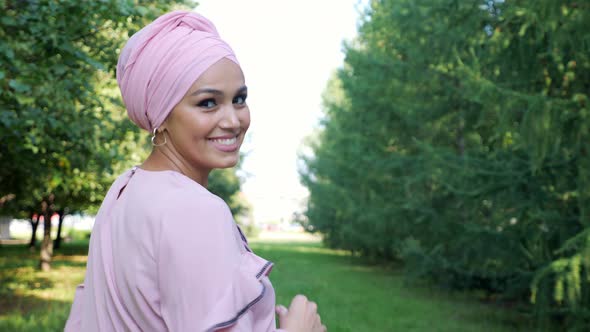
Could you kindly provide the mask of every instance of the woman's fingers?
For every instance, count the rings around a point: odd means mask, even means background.
[[[308,300],[306,296],[299,294],[294,297],[288,309],[281,305],[276,306],[276,312],[279,316],[281,328],[285,329],[291,332],[323,332],[327,331],[326,327],[322,324],[321,319],[317,311],[318,307],[317,303]]]
[[[288,310],[289,312],[293,312],[296,315],[305,315],[307,311],[307,304],[308,300],[307,299],[304,295],[298,294],[293,299]]]
[[[280,317],[284,316],[288,313],[288,309],[283,305],[277,305],[275,309],[276,314]]]
[[[321,332],[325,331],[325,326],[323,325],[322,324],[320,315],[316,313],[314,318],[315,318],[313,326],[313,331],[316,332]]]
[[[311,301],[309,301],[309,306],[312,311],[317,311],[317,304],[315,302]]]
[[[308,300],[306,296],[301,294],[297,294],[299,295],[294,296],[290,306],[302,306],[307,304]]]
[[[307,305],[307,313],[309,317],[311,317],[316,318],[313,316],[317,316],[317,305],[315,302],[311,301],[309,301]]]

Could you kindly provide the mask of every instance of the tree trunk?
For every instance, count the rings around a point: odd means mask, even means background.
[[[32,233],[29,245],[29,248],[34,249],[36,245],[36,233],[39,223],[41,213],[37,214],[35,214],[31,215],[30,221],[32,229]]]
[[[11,216],[6,216],[0,215],[0,239],[9,239],[11,238],[10,233],[10,225],[12,218]]]
[[[54,249],[59,249],[61,245],[61,234],[63,221],[65,217],[65,211],[66,210],[62,209],[58,211],[59,219],[57,234],[56,238],[54,241]]]
[[[49,271],[51,268],[51,260],[53,252],[53,242],[51,239],[51,217],[53,213],[53,195],[51,195],[47,199],[42,200],[42,211],[44,218],[44,233],[43,240],[41,245],[40,266],[41,271]]]

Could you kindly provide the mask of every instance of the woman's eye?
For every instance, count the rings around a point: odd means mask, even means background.
[[[247,96],[245,95],[239,95],[234,98],[233,103],[242,105],[245,104]]]
[[[197,104],[197,106],[205,108],[212,108],[216,106],[216,103],[214,99],[205,99]]]

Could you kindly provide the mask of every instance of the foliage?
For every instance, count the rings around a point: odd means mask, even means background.
[[[3,14],[0,27],[1,42],[0,47],[0,84],[3,88],[0,97],[2,109],[0,121],[3,145],[0,154],[0,196],[15,194],[12,206],[6,206],[4,213],[24,211],[28,214],[38,208],[39,202],[52,194],[56,197],[55,210],[68,206],[72,210],[88,209],[96,206],[111,180],[118,163],[127,159],[139,147],[131,143],[137,137],[137,131],[127,122],[120,122],[123,113],[120,103],[113,100],[113,91],[116,87],[113,77],[118,51],[126,37],[127,31],[135,29],[147,19],[144,15],[153,17],[165,8],[163,4],[141,7],[130,1],[86,2],[85,3],[48,1],[0,1]]]
[[[573,330],[588,325],[590,305],[590,254],[587,233],[589,228],[590,176],[588,93],[590,86],[590,9],[585,1],[525,1],[385,0],[372,1],[362,20],[358,38],[347,46],[345,63],[326,90],[324,128],[312,145],[314,155],[307,158],[301,177],[311,192],[307,212],[309,227],[324,233],[328,244],[380,259],[403,259],[414,276],[429,276],[447,287],[484,289],[491,295],[499,294],[506,300],[525,301],[532,297],[540,326],[552,319]]]
[[[207,189],[214,194],[224,199],[224,200],[228,205],[237,222],[240,223],[247,217],[250,210],[247,200],[242,196],[240,191],[243,180],[235,171],[241,167],[241,162],[235,168],[221,169],[215,169],[210,173]],[[242,161],[245,156],[241,156]]]

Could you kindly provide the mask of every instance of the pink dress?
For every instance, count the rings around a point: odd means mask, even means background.
[[[119,177],[110,188],[97,215],[90,242],[88,262],[84,284],[77,287],[75,297],[64,331],[277,331],[275,324],[275,294],[268,276],[273,264],[257,256],[251,251],[244,236],[235,223],[226,203],[189,178],[175,171],[148,171],[135,167]]]

